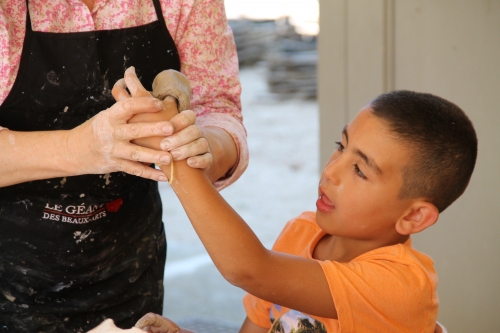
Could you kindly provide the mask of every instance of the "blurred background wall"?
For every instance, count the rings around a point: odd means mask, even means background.
[[[452,101],[465,110],[475,125],[479,141],[478,161],[470,184],[464,195],[442,214],[437,225],[414,237],[415,247],[431,256],[435,261],[439,278],[440,320],[450,332],[500,332],[500,155],[498,151],[500,142],[500,0],[421,0],[407,1],[385,0],[320,0],[320,29],[318,41],[318,98],[320,114],[320,165],[323,166],[334,148],[342,127],[352,119],[360,108],[380,93],[396,89],[406,89],[433,93]]]

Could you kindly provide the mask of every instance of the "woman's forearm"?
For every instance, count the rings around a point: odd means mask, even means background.
[[[78,168],[74,165],[72,156],[78,152],[72,152],[68,149],[67,140],[68,131],[32,132],[21,132],[6,130],[0,131],[0,167],[0,187],[12,185],[34,180],[69,176],[78,174]]]
[[[167,135],[162,126],[166,123],[155,123],[127,124],[127,119],[144,112],[154,114],[164,106],[152,97],[140,97],[118,102],[108,109],[101,112],[84,123],[70,130],[19,132],[5,129],[0,132],[0,187],[12,185],[34,180],[89,174],[102,174],[120,171],[150,179],[161,180],[164,175],[161,171],[150,168],[138,162],[160,164],[163,159],[168,157],[168,153],[131,144],[130,141],[142,137]]]

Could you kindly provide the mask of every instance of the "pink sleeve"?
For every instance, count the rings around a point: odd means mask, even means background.
[[[162,7],[169,31],[173,38],[180,55],[181,65],[181,70],[190,80],[193,91],[191,103],[192,109],[197,113],[197,121],[200,126],[215,126],[223,129],[231,135],[237,147],[238,153],[238,162],[229,175],[214,184],[219,190],[231,184],[239,178],[248,165],[248,149],[246,131],[242,122],[241,103],[240,99],[241,89],[236,48],[232,32],[227,22],[223,0],[162,0]]]

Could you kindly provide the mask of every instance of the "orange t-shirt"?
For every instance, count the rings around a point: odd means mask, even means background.
[[[338,315],[338,320],[318,317],[306,314],[264,301],[249,294],[245,295],[243,301],[248,318],[259,327],[270,328],[270,333],[296,333],[308,331],[316,333],[353,332],[359,333],[366,332],[430,332],[434,332],[438,313],[437,278],[432,259],[412,248],[410,239],[404,244],[383,247],[366,253],[346,263],[330,261],[319,261],[328,282]],[[288,222],[275,243],[273,250],[312,259],[312,254],[318,242],[325,234],[316,223],[314,212],[306,212]]]

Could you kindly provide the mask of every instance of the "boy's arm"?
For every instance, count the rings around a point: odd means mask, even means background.
[[[182,204],[194,228],[219,271],[229,282],[262,299],[313,315],[331,318],[338,318],[327,280],[319,263],[313,260],[268,250],[262,244],[250,228],[215,189],[201,170],[179,167],[176,172],[174,180],[171,185]]]
[[[185,161],[176,161],[173,181],[171,185],[182,204],[194,228],[214,263],[227,281],[262,299],[313,315],[331,318],[337,318],[337,312],[332,298],[327,280],[319,263],[313,260],[268,250],[262,244],[250,228],[215,189],[203,170],[189,167]],[[149,93],[140,87],[135,91],[131,91],[133,96]],[[170,166],[159,166],[169,178],[170,172]]]

